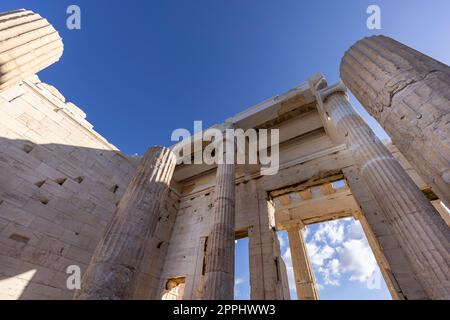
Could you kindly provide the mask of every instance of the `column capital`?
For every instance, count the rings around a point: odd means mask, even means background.
[[[224,130],[231,129],[235,129],[235,125],[236,126],[234,122],[228,121],[226,121],[223,125]]]
[[[347,97],[347,94],[348,90],[344,83],[340,80],[339,81],[332,85],[328,87],[318,91],[319,96],[323,103],[324,102],[325,102],[328,97],[335,93],[344,93]]]
[[[296,223],[287,225],[285,229],[286,229],[287,232],[299,231],[304,230],[306,226],[305,225],[303,222],[298,222]]]
[[[324,75],[322,73],[318,73],[309,77],[308,81],[310,89],[313,95],[316,95],[317,92],[328,87],[328,84],[326,80]]]
[[[358,210],[354,212],[353,215],[354,218],[359,221],[363,218],[363,214],[361,210]]]

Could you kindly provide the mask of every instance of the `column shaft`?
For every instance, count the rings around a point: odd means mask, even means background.
[[[133,282],[139,269],[144,253],[146,242],[152,235],[157,225],[161,205],[165,200],[176,163],[176,157],[168,148],[155,147],[147,151],[140,163],[119,204],[114,217],[98,246],[83,279],[81,289],[76,294],[76,299],[126,299],[130,298]]]
[[[302,231],[298,228],[288,229],[288,235],[295,280],[296,285],[297,297],[300,300],[318,300],[319,296],[312,268],[309,259],[305,242],[304,240]]]
[[[215,196],[214,211],[212,219],[211,232],[207,240],[206,251],[203,299],[214,300],[229,300],[234,299],[234,272],[235,238],[235,164],[218,164],[216,176]]]
[[[369,113],[377,119],[390,136],[397,147],[418,173],[433,190],[440,199],[450,208],[450,67],[431,58],[390,38],[382,36],[375,36],[358,41],[345,55],[341,64],[341,76],[344,82]]]
[[[249,183],[255,183],[256,202],[254,205],[256,213],[252,228],[249,231],[250,276],[251,296],[251,300],[290,300],[289,284],[287,280],[287,271],[281,255],[280,244],[273,224],[275,209],[271,200],[270,202],[267,192],[261,188],[254,182]]]
[[[386,219],[393,229],[396,237],[413,267],[416,277],[421,283],[430,298],[450,298],[450,283],[448,277],[450,273],[450,254],[448,248],[450,241],[450,231],[435,209],[393,156],[349,103],[346,95],[343,91],[344,85],[337,85],[332,88],[324,89],[322,93],[324,112],[328,113],[328,118],[344,137],[348,147],[353,153],[361,175],[365,179],[370,190],[382,209]]]

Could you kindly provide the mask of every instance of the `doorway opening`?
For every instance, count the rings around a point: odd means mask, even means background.
[[[236,232],[235,243],[235,272],[234,295],[234,300],[250,300],[250,281],[249,258],[249,240],[247,232]]]
[[[308,253],[308,257],[311,264],[321,300],[391,300],[392,298],[374,255],[359,221],[351,217],[325,222],[311,224],[306,227],[303,233]],[[287,266],[289,284],[292,300],[297,297],[292,261],[287,232],[279,230],[278,235],[284,260]]]

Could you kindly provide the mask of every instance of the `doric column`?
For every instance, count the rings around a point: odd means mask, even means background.
[[[305,242],[303,235],[303,231],[298,227],[294,227],[287,229],[292,262],[294,273],[297,295],[298,300],[319,300],[319,293],[316,284],[313,272],[309,259]]]
[[[211,227],[211,231],[207,239],[206,248],[204,283],[202,298],[209,300],[229,300],[234,299],[234,266],[235,244],[235,164],[224,161],[219,161],[217,168],[215,190],[214,210]],[[226,152],[234,152],[234,141],[232,150],[229,150],[232,144],[224,143],[227,146],[223,148],[223,159],[226,160]]]
[[[40,15],[36,14],[31,11],[24,9],[10,12],[0,13],[0,91],[15,84],[38,72],[59,60],[63,52],[63,43],[57,31],[44,19]]]
[[[419,174],[433,190],[440,199],[450,207],[450,124],[450,67],[431,58],[388,37],[382,36],[375,36],[358,41],[345,55],[341,64],[341,76],[344,82],[369,113],[377,119],[390,136],[397,147]]]
[[[346,88],[341,82],[333,86],[319,91],[322,107],[329,120],[339,131],[344,138],[348,148],[352,151],[361,176],[365,180],[371,192],[383,211],[385,218],[392,227],[397,238],[424,289],[430,298],[441,299],[450,298],[450,283],[448,277],[450,273],[450,254],[448,248],[450,241],[450,230],[430,203],[397,161],[370,128],[351,106],[346,95]]]
[[[129,299],[135,278],[142,260],[147,240],[151,237],[157,225],[161,205],[165,200],[176,163],[176,156],[169,149],[162,147],[152,147],[143,157],[119,204],[114,217],[103,238],[100,242],[84,275],[81,288],[76,294],[76,299],[90,299],[94,300],[111,299]]]

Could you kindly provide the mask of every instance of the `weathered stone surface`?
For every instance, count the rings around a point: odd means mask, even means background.
[[[106,233],[100,242],[83,279],[82,286],[76,295],[76,299],[124,299],[131,298],[131,289],[144,255],[145,245],[148,239],[155,231],[160,214],[160,207],[161,201],[165,201],[170,183],[176,163],[176,158],[170,149],[159,147],[153,147],[145,154],[124,194],[119,204],[115,215]]]
[[[77,264],[84,272],[93,253],[116,209],[116,204],[121,198],[137,166],[136,159],[127,157],[95,131],[76,106],[67,104],[64,97],[55,89],[39,81],[38,77],[33,77],[0,92],[0,299],[72,299],[73,293],[66,285],[67,278],[66,267]]]
[[[448,299],[450,295],[450,282],[447,277],[450,272],[450,254],[447,247],[450,242],[450,230],[434,208],[397,161],[370,128],[356,112],[350,104],[345,92],[346,88],[341,82],[333,86],[320,91],[323,107],[329,119],[345,139],[347,146],[353,153],[361,175],[367,182],[369,188],[380,206],[387,221],[391,225],[398,240],[414,270],[417,278],[430,298],[441,299]]]
[[[234,298],[234,264],[235,232],[234,228],[235,224],[235,164],[218,164],[216,176],[214,210],[212,220],[211,231],[206,241],[205,271],[204,278],[204,287],[202,295],[203,299],[216,300],[229,300]]]
[[[272,201],[270,201],[266,191],[261,189],[261,186],[257,186],[252,192],[252,196],[256,197],[256,202],[251,203],[251,207],[247,209],[254,214],[251,220],[252,226],[249,230],[249,250],[250,284],[251,288],[250,297],[253,300],[290,300],[289,285],[287,279],[287,270],[281,255],[280,244],[274,226],[273,218],[274,220],[275,210]],[[249,197],[245,194],[239,193],[237,205],[242,208],[243,204],[249,203]],[[246,212],[241,209],[238,213]]]
[[[63,45],[62,40],[57,31],[44,19],[40,15],[36,14],[31,11],[24,9],[0,14],[0,91],[17,83],[44,69],[59,60],[63,52]]]
[[[382,36],[373,36],[359,41],[346,53],[341,63],[341,76],[344,82],[369,113],[377,119],[390,136],[395,144],[419,174],[449,208],[450,205],[450,67],[431,58],[388,37]]]

